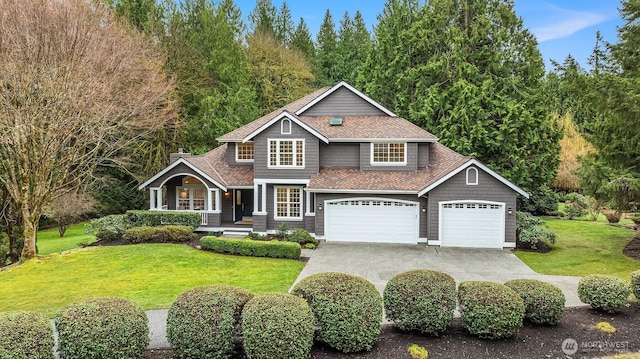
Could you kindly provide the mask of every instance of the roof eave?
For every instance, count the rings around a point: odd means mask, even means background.
[[[424,195],[449,179],[463,170],[467,168],[472,165],[475,165],[501,182],[519,194],[525,197],[525,198],[529,198],[529,193],[528,193],[494,171],[490,169],[475,159],[472,158],[447,174],[437,181],[421,190],[418,195],[420,197]]]

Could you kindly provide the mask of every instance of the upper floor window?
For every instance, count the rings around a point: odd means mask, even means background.
[[[371,143],[371,163],[374,165],[378,165],[382,164],[387,165],[405,165],[407,161],[406,154],[406,143]]]
[[[238,142],[236,145],[236,162],[252,162],[254,159],[254,146],[253,142],[248,142],[244,143]]]
[[[469,185],[478,185],[478,172],[476,168],[475,167],[471,167],[466,170],[466,184]]]
[[[292,128],[291,120],[287,118],[285,118],[281,120],[281,134],[291,134],[291,126]]]
[[[269,167],[296,167],[300,168],[304,167],[304,140],[301,139],[297,140],[271,139],[269,142]]]

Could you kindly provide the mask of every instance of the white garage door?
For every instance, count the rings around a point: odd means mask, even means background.
[[[440,216],[439,220],[440,226],[439,236],[441,242],[441,246],[464,247],[491,248],[502,248],[504,243],[504,203],[498,203],[476,202],[468,201],[470,202],[440,202]]]
[[[376,242],[397,243],[417,243],[418,237],[418,215],[419,207],[417,202],[402,201],[387,199],[375,199],[356,198],[325,202],[325,237],[330,241]]]

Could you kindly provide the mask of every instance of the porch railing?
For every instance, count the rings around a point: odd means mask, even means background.
[[[201,225],[207,225],[208,221],[208,213],[206,212],[201,212]]]

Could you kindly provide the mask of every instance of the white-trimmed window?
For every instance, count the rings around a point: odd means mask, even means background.
[[[302,188],[300,187],[274,186],[274,206],[275,204],[274,213],[274,218],[277,220],[298,220],[302,219]]]
[[[406,143],[371,143],[371,165],[406,165],[407,161],[406,152]]]
[[[186,186],[177,187],[177,210],[198,210],[202,211],[206,209],[206,191],[204,187]]]
[[[254,162],[254,142],[247,142],[243,143],[241,142],[237,142],[235,147],[236,149],[236,162]]]
[[[285,118],[281,120],[281,134],[291,134],[292,128],[291,120],[287,118]]]
[[[466,171],[466,184],[469,185],[478,185],[478,172],[476,168],[474,167],[468,167]]]
[[[269,168],[304,168],[304,140],[301,139],[297,140],[271,139],[269,142]]]

